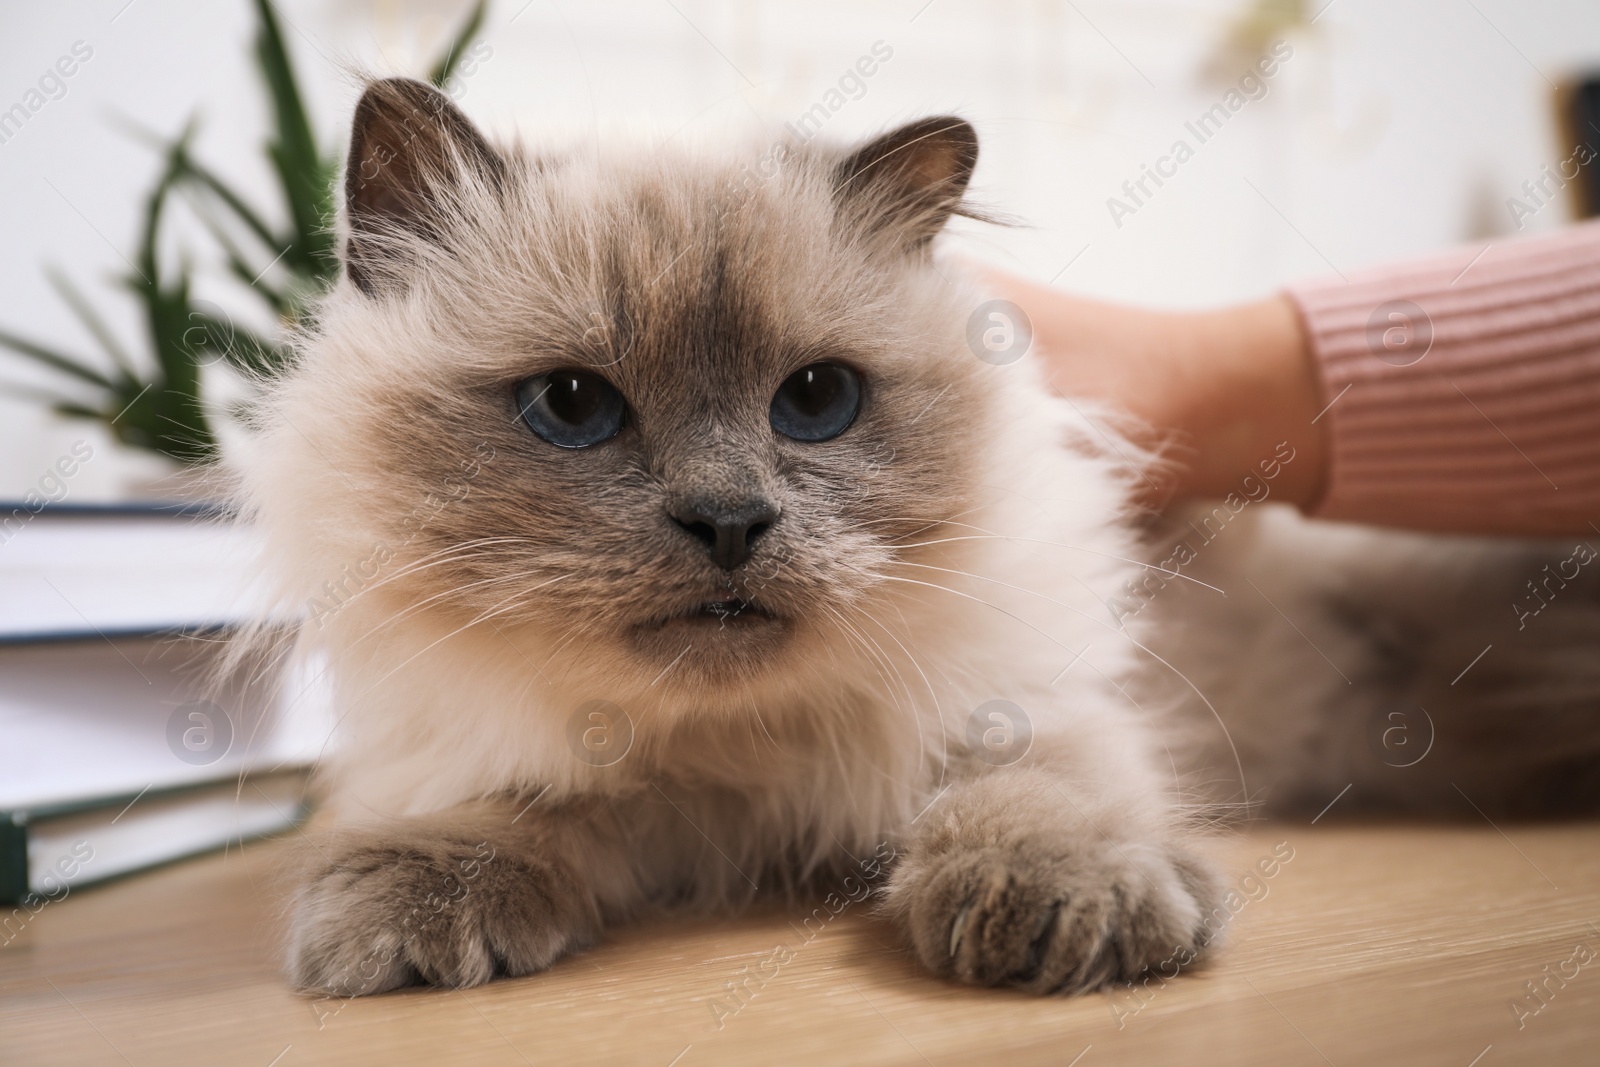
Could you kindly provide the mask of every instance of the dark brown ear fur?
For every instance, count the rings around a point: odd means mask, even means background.
[[[907,249],[923,246],[942,228],[952,214],[965,214],[961,202],[977,160],[978,148],[976,130],[964,120],[949,115],[920,120],[898,128],[871,141],[854,151],[835,171],[840,204],[873,232],[893,233]]]
[[[440,198],[468,169],[498,185],[504,179],[505,163],[467,118],[441,91],[414,79],[392,78],[370,83],[355,110],[345,188],[350,233],[346,246],[346,268],[352,280],[365,291],[374,292],[384,259],[392,258],[392,247],[382,236],[398,229],[435,239],[439,236],[433,221]]]

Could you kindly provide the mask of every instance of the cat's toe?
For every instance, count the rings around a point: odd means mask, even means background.
[[[458,987],[477,985],[499,975],[533,974],[591,941],[598,930],[591,902],[553,867],[523,856],[499,855],[483,843],[429,842],[425,844],[374,844],[353,846],[334,852],[297,894],[293,908],[288,968],[292,984],[304,991],[349,996],[377,993],[419,982]]]
[[[1083,991],[1130,979],[1175,955],[1197,956],[1203,931],[1202,918],[1212,896],[1210,876],[1197,860],[1169,848],[1141,845],[1058,848],[1033,844],[1023,847],[997,847],[949,852],[930,864],[909,864],[910,877],[890,890],[903,896],[900,905],[916,955],[934,973],[977,985],[1011,985],[1034,992]]]

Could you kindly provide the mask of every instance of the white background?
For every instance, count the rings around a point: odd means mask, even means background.
[[[1307,0],[1315,24],[1287,35],[1294,51],[1263,99],[1249,103],[1132,217],[1115,227],[1105,202],[1224,94],[1226,84],[1203,73],[1247,3],[1239,0],[910,0],[789,4],[766,0],[501,0],[484,30],[494,54],[465,82],[461,106],[488,129],[542,143],[592,136],[707,140],[754,124],[776,132],[817,101],[878,40],[894,55],[825,128],[827,137],[850,137],[923,114],[953,110],[975,121],[985,142],[975,188],[981,199],[1029,224],[1014,230],[967,228],[969,247],[1044,281],[1133,302],[1193,306],[1246,298],[1299,278],[1515,231],[1505,200],[1569,154],[1553,122],[1553,84],[1600,61],[1600,5],[1591,0],[1333,0]],[[139,337],[133,303],[104,282],[134,253],[138,207],[158,167],[152,151],[115,129],[118,114],[170,135],[198,115],[198,154],[261,200],[272,188],[259,148],[268,119],[250,55],[254,15],[246,0],[128,0],[59,4],[0,2],[0,111],[11,106],[78,40],[95,55],[0,151],[0,327],[85,352],[94,344],[45,282],[40,267],[54,262],[85,286],[124,336]],[[330,146],[341,145],[361,72],[423,73],[467,7],[461,0],[276,0],[321,134]],[[71,500],[109,499],[147,484],[162,466],[115,449],[95,426],[58,420],[27,403],[0,397],[0,498],[20,497],[79,438],[93,442],[97,456],[72,479]],[[250,308],[203,256],[207,242],[177,234],[202,268],[201,294]],[[1540,210],[1522,232],[1558,228],[1571,215],[1565,199]],[[0,351],[0,381],[44,383],[46,377]]]

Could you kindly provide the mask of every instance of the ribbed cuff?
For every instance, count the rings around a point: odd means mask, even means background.
[[[1479,246],[1337,279],[1294,286],[1288,292],[1301,312],[1323,383],[1331,468],[1317,517],[1459,532],[1533,534],[1591,533],[1600,528],[1600,223],[1590,223],[1548,237]]]

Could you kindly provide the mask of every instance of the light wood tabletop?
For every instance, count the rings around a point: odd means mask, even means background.
[[[1050,999],[954,986],[923,976],[863,904],[806,923],[818,901],[769,908],[736,920],[665,923],[617,931],[600,947],[537,976],[460,991],[421,989],[344,1002],[298,996],[286,990],[278,970],[277,937],[289,841],[266,841],[73,894],[41,910],[0,952],[0,1064],[238,1065],[627,1063],[661,1067],[724,1063],[909,1064],[1338,1064],[1473,1065],[1600,1062],[1600,825],[1327,825],[1260,825],[1225,846],[1238,896],[1224,951],[1213,963],[1145,991]],[[1283,843],[1294,853],[1268,877],[1246,875]]]

